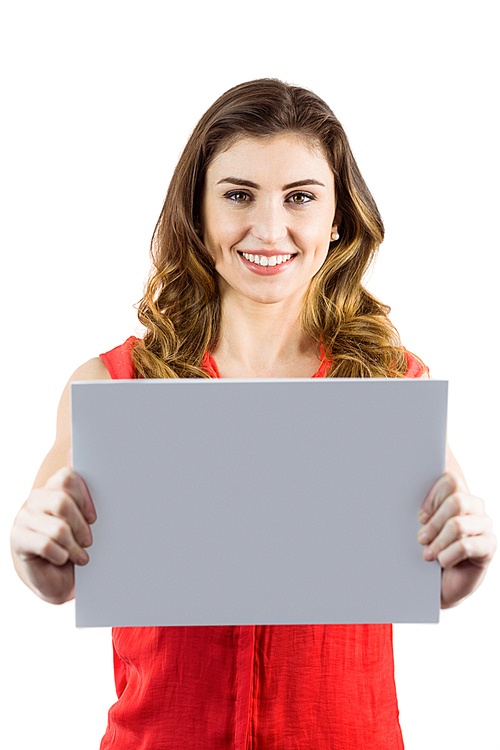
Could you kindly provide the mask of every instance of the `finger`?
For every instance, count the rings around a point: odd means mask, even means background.
[[[426,549],[424,555],[425,559],[430,560],[437,559],[440,553],[452,544],[465,537],[474,536],[488,533],[491,529],[492,525],[489,517],[482,515],[458,515],[448,519],[440,532],[432,542]]]
[[[419,519],[421,523],[425,523],[435,512],[447,496],[455,492],[468,492],[468,489],[461,477],[457,474],[448,471],[437,480],[429,491],[421,506],[419,513]]]
[[[468,515],[475,515],[485,518],[484,513],[484,504],[482,500],[468,493],[458,492],[448,495],[430,519],[421,529],[418,535],[418,539],[421,544],[428,544],[433,541],[443,528],[450,518]]]
[[[443,569],[449,568],[453,567],[466,560],[470,560],[481,566],[486,566],[491,559],[494,553],[495,546],[493,534],[489,533],[475,536],[469,536],[461,538],[440,552],[437,559]]]
[[[38,519],[39,523],[36,529],[28,528],[24,529],[22,534],[18,533],[13,540],[13,546],[21,559],[29,560],[38,557],[42,558],[55,565],[59,566],[63,565],[70,560],[75,563],[82,565],[87,563],[89,558],[85,550],[78,546],[72,536],[68,526],[60,519],[48,515],[41,519]]]
[[[55,543],[68,552],[67,562],[68,559],[77,564],[85,564],[88,560],[88,554],[77,542],[72,532],[70,525],[64,519],[51,515],[45,514],[36,519],[36,528],[31,530],[48,537],[47,548],[51,548],[51,543]],[[46,548],[44,548],[39,556],[45,557]]]
[[[72,495],[61,489],[55,489],[48,491],[46,487],[33,491],[29,501],[27,510],[31,513],[45,513],[66,520],[69,524],[76,540],[81,546],[86,547],[92,545],[92,535],[91,530],[80,509]]]
[[[23,531],[23,536],[22,543],[13,538],[13,547],[21,560],[29,560],[35,558],[42,558],[54,565],[61,566],[65,564],[69,558],[68,550],[62,547],[45,534],[28,529]]]
[[[73,496],[88,523],[94,523],[97,517],[93,502],[87,487],[83,479],[68,467],[63,467],[51,477],[50,477],[45,486],[49,488],[58,489],[63,489]]]

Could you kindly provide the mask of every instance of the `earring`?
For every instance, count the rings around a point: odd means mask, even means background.
[[[338,233],[334,233],[332,230],[331,237],[331,241],[335,241],[338,240],[340,235]]]

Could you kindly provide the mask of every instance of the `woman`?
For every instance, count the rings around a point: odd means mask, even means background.
[[[424,363],[404,349],[387,316],[390,310],[364,290],[361,281],[383,238],[383,226],[376,205],[361,176],[342,127],[327,105],[313,93],[269,78],[236,86],[220,97],[197,124],[175,170],[152,241],[153,269],[138,314],[146,330],[143,341],[132,337],[123,344],[79,367],[70,380],[147,377],[429,377]],[[391,625],[218,626],[214,627],[114,628],[113,641],[118,702],[111,708],[102,748],[364,748],[403,748],[394,682]],[[73,598],[74,564],[86,564],[96,513],[84,481],[66,466],[70,442],[69,383],[59,405],[57,440],[42,465],[30,495],[16,519],[12,534],[13,559],[20,576],[41,598],[57,604]],[[447,469],[422,500],[420,540],[425,560],[438,560],[442,567],[442,608],[452,607],[479,587],[497,545],[481,500],[470,494],[458,464],[447,449]]]

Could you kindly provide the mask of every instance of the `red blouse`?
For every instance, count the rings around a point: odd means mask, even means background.
[[[109,711],[107,730],[99,747],[103,750],[403,750],[395,685],[391,624],[315,625],[124,627],[112,629],[115,678],[118,700]],[[137,340],[131,336],[125,343],[101,356],[113,379],[135,378],[130,352]],[[406,351],[408,363],[407,377],[421,377],[425,368]],[[201,366],[214,377],[219,377],[215,360],[207,353]],[[314,377],[324,377],[329,363],[325,358]]]

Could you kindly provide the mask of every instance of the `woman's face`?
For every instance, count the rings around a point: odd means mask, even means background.
[[[322,152],[300,137],[289,134],[280,134],[266,139],[247,137],[240,138],[227,150],[218,154],[208,167],[201,204],[201,224],[204,243],[215,261],[215,267],[219,275],[221,296],[231,295],[239,299],[245,298],[265,304],[302,299],[312,278],[323,265],[328,252],[332,227],[337,232],[337,226],[334,222],[335,210],[334,175]]]

